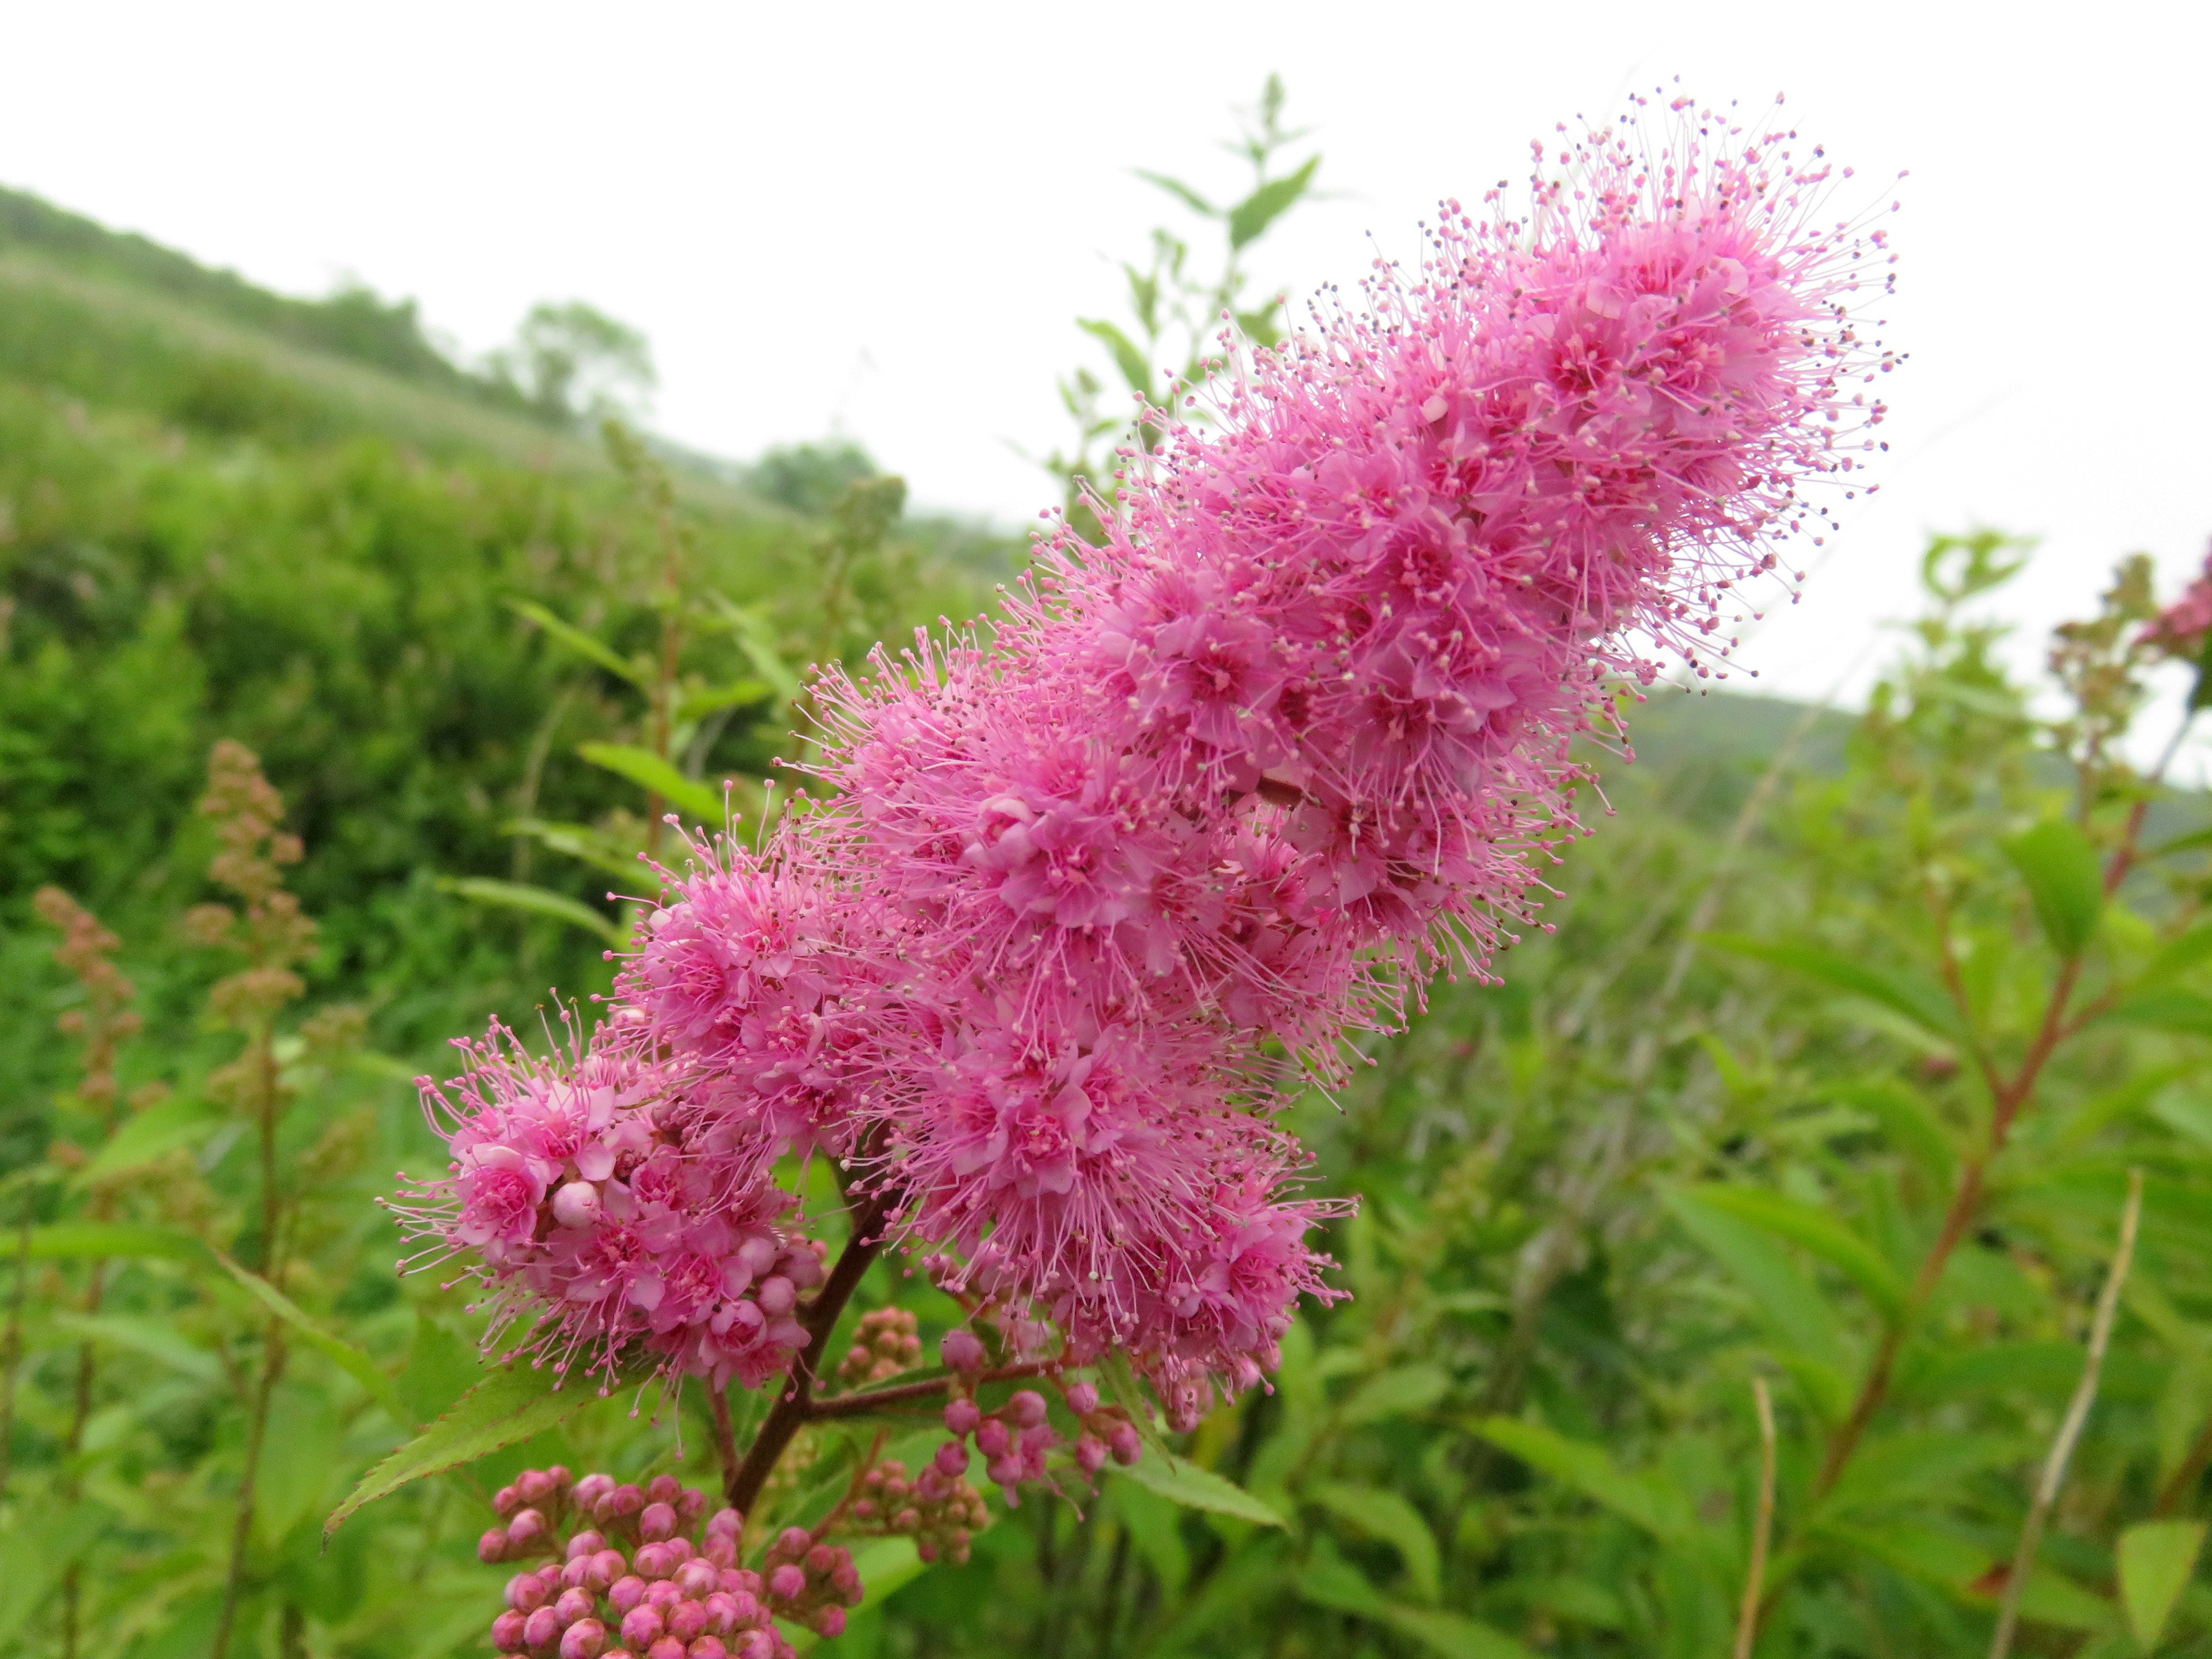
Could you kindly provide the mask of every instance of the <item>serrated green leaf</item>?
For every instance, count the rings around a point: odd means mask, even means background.
[[[543,629],[550,638],[641,690],[649,687],[650,677],[639,665],[627,660],[595,636],[566,622],[541,604],[524,599],[509,599],[507,608]]]
[[[1886,1259],[1832,1213],[1768,1189],[1732,1184],[1710,1183],[1686,1189],[1684,1199],[1733,1216],[1773,1236],[1796,1243],[1842,1272],[1863,1290],[1887,1317],[1893,1322],[1904,1316],[1906,1290]]]
[[[2133,1635],[2146,1651],[2156,1646],[2180,1595],[2191,1577],[2206,1534],[2206,1523],[2201,1521],[2161,1520],[2142,1522],[2126,1528],[2119,1537],[2116,1555],[2121,1598]]]
[[[1097,1362],[1096,1368],[1106,1387],[1108,1398],[1127,1413],[1146,1448],[1152,1454],[1171,1461],[1173,1455],[1159,1430],[1152,1402],[1141,1386],[1125,1352],[1113,1349]]]
[[[1766,962],[1884,1006],[1934,1034],[1955,1042],[1960,1034],[1956,1008],[1937,984],[1917,976],[1874,968],[1857,959],[1814,945],[1784,941],[1765,941],[1739,935],[1709,933],[1701,936],[1704,943],[1732,954]]]
[[[1259,1498],[1221,1475],[1158,1449],[1148,1449],[1133,1465],[1108,1465],[1115,1474],[1183,1507],[1222,1514],[1263,1526],[1285,1527],[1284,1517]]]
[[[1680,1494],[1650,1477],[1631,1474],[1619,1468],[1601,1447],[1571,1439],[1543,1425],[1495,1415],[1473,1425],[1474,1432],[1533,1468],[1576,1489],[1662,1540],[1679,1538],[1690,1528],[1690,1510]]]
[[[2064,819],[2049,818],[2003,844],[2005,854],[2026,881],[2038,923],[2052,948],[2063,957],[2078,957],[2094,937],[2105,901],[2101,863],[2095,848],[2078,826]]]
[[[696,822],[716,825],[722,823],[726,810],[721,791],[685,776],[670,762],[647,750],[634,745],[594,742],[580,744],[576,752],[589,763],[623,777],[653,793]]]
[[[590,1389],[574,1385],[556,1391],[547,1373],[518,1364],[495,1369],[428,1429],[371,1468],[323,1525],[325,1539],[361,1508],[417,1480],[453,1469],[555,1427],[595,1397]]]
[[[1440,1556],[1430,1523],[1413,1504],[1395,1491],[1340,1481],[1322,1480],[1309,1483],[1301,1496],[1358,1530],[1389,1545],[1397,1553],[1419,1596],[1432,1602],[1440,1592]]]
[[[1306,191],[1322,159],[1317,155],[1308,159],[1294,173],[1265,183],[1228,211],[1228,222],[1231,248],[1240,250],[1255,240]]]
[[[179,1147],[191,1146],[205,1138],[228,1115],[216,1104],[204,1098],[187,1096],[164,1102],[126,1120],[71,1178],[71,1186],[81,1190],[123,1170],[140,1167]]]
[[[1079,319],[1077,326],[1107,345],[1127,383],[1131,389],[1150,398],[1155,392],[1151,366],[1146,357],[1118,326],[1103,319]]]
[[[1345,1400],[1337,1413],[1339,1423],[1349,1428],[1389,1418],[1424,1411],[1435,1405],[1449,1390],[1450,1378],[1441,1368],[1429,1364],[1391,1368],[1364,1379]]]
[[[479,903],[550,917],[592,932],[617,948],[627,944],[627,933],[617,922],[573,897],[542,887],[495,878],[471,877],[455,878],[440,878],[435,884],[438,890]]]
[[[392,1381],[368,1354],[325,1330],[274,1285],[220,1252],[212,1252],[216,1262],[263,1306],[290,1328],[297,1339],[326,1358],[354,1380],[400,1425],[412,1422]]]

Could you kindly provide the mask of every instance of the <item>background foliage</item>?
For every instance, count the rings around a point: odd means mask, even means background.
[[[1922,616],[1863,717],[1662,690],[1632,714],[1640,760],[1602,767],[1612,814],[1557,875],[1562,892],[1492,989],[1446,985],[1342,1097],[1298,1109],[1322,1188],[1365,1195],[1334,1243],[1352,1299],[1300,1322],[1279,1378],[1179,1444],[1083,1502],[1030,1501],[980,1535],[971,1563],[927,1571],[885,1545],[838,1655],[1719,1655],[1736,1642],[1763,1467],[1754,1382],[1773,1400],[1775,1493],[1755,1650],[1797,1656],[1984,1653],[2139,1170],[2141,1230],[2087,1427],[2019,1600],[2021,1653],[2212,1653],[2212,1597],[2194,1577],[2212,1436],[2212,1113],[2209,814],[2116,758],[2139,705],[2148,568],[2123,565],[2097,618],[2062,635],[2046,684],[2014,684],[1995,650],[2011,544],[1988,534],[1932,545]],[[0,1060],[8,1418],[0,1497],[0,1638],[25,1651],[158,1658],[208,1652],[230,1604],[233,1653],[420,1656],[481,1650],[500,1574],[472,1559],[488,1494],[529,1462],[712,1477],[711,1431],[700,1398],[585,1401],[535,1434],[362,1508],[323,1543],[323,1519],[359,1475],[477,1380],[474,1323],[432,1277],[396,1280],[377,1194],[428,1149],[406,1081],[447,1035],[598,988],[658,811],[710,817],[726,776],[746,808],[805,709],[800,667],[979,604],[1013,550],[965,526],[908,515],[902,490],[848,445],[802,447],[731,468],[592,426],[650,361],[571,308],[541,307],[498,373],[455,368],[402,304],[286,301],[21,198],[0,201],[0,562],[7,588],[0,708]],[[1162,180],[1196,222],[1129,267],[1130,317],[1083,325],[1104,358],[1067,382],[1080,447],[1054,465],[1092,477],[1120,429],[1100,397],[1189,369],[1224,304],[1262,333],[1278,313],[1245,295],[1249,251],[1315,180],[1271,88],[1246,133],[1242,195]],[[303,855],[253,843],[316,933],[212,930],[207,902],[252,904],[200,799],[218,738],[257,751]],[[769,1496],[790,1516],[826,1505],[854,1443],[815,1431]],[[47,885],[67,890],[118,936],[61,967]],[[901,1303],[933,1342],[951,1308],[878,1268],[854,1311]],[[878,1425],[927,1454],[927,1417]]]

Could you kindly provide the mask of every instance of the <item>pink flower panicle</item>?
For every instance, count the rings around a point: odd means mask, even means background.
[[[2179,597],[2143,628],[2143,641],[2168,657],[2199,665],[2204,658],[2208,637],[2212,637],[2212,549],[2209,549],[2204,565]]]
[[[1359,1032],[1399,1028],[1437,971],[1487,977],[1547,893],[1541,873],[1578,835],[1577,737],[1617,733],[1607,684],[1649,684],[1670,653],[1703,676],[1723,672],[1756,578],[1778,576],[1783,540],[1826,533],[1822,487],[1856,495],[1885,409],[1869,389],[1896,360],[1859,336],[1858,307],[1889,285],[1883,233],[1826,219],[1829,164],[1683,103],[1539,147],[1529,214],[1448,205],[1416,269],[1377,263],[1359,308],[1317,307],[1313,331],[1267,350],[1224,349],[1209,380],[1177,393],[1208,425],[1151,410],[1158,445],[1125,453],[1098,545],[1054,523],[1002,617],[818,678],[817,799],[799,798],[760,844],[693,843],[619,973],[615,1019],[560,1073],[480,1044],[460,1088],[448,1206],[420,1224],[543,1308],[540,1342],[648,1345],[682,1368],[757,1380],[788,1356],[792,1340],[749,1276],[714,1271],[747,1249],[797,1259],[765,1173],[783,1153],[824,1152],[890,1206],[892,1231],[1020,1361],[1063,1370],[1125,1352],[1182,1427],[1273,1366],[1299,1297],[1330,1297],[1312,1229],[1344,1206],[1302,1194],[1309,1157],[1278,1120],[1306,1083],[1343,1079]],[[655,1233],[636,1232],[637,1182],[532,1151],[530,1125],[586,1084],[638,1163],[659,1170]],[[971,1431],[994,1479],[1033,1480],[1054,1430],[995,1414]],[[646,1255],[617,1272],[594,1231],[616,1210]],[[1086,1473],[1123,1445],[1081,1414],[1075,1459]],[[666,1256],[703,1263],[675,1300]]]

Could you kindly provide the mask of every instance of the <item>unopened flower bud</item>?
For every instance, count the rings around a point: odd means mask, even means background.
[[[973,1332],[963,1327],[949,1330],[940,1340],[940,1355],[944,1363],[952,1370],[966,1375],[982,1370],[988,1359],[984,1346]]]
[[[665,1620],[669,1609],[684,1598],[683,1594],[672,1582],[665,1579],[648,1583],[645,1597],[645,1604],[660,1613]]]
[[[508,1607],[527,1613],[544,1604],[549,1598],[550,1591],[544,1582],[534,1571],[517,1574],[508,1581],[505,1589],[505,1597]]]
[[[987,1471],[990,1478],[1002,1486],[1011,1487],[1018,1484],[1024,1475],[1024,1462],[1018,1455],[1009,1454],[992,1458],[987,1466]]]
[[[726,1659],[726,1648],[716,1634],[709,1633],[695,1639],[687,1648],[687,1659]]]
[[[695,1559],[684,1564],[673,1576],[678,1588],[689,1598],[702,1599],[717,1588],[720,1575],[715,1565],[704,1559]]]
[[[673,1504],[682,1489],[681,1482],[672,1474],[664,1474],[652,1477],[643,1488],[647,1503]]]
[[[833,1638],[842,1633],[846,1626],[847,1618],[844,1609],[835,1606],[828,1606],[817,1610],[810,1622],[812,1629],[824,1638]]]
[[[520,1557],[532,1553],[548,1541],[547,1522],[541,1512],[534,1509],[523,1509],[509,1521],[507,1530],[507,1548],[511,1557]]]
[[[1015,1393],[1009,1401],[1007,1411],[1014,1424],[1024,1429],[1032,1428],[1045,1422],[1048,1415],[1047,1404],[1042,1395],[1035,1390],[1024,1389]]]
[[[541,1606],[527,1614],[524,1626],[523,1638],[526,1647],[533,1652],[550,1652],[560,1638],[563,1627],[552,1607]]]
[[[966,1471],[970,1461],[969,1452],[964,1443],[957,1440],[944,1442],[938,1447],[933,1461],[934,1468],[949,1478],[959,1476]]]
[[[672,1636],[664,1635],[651,1644],[647,1652],[646,1659],[686,1659],[686,1644]]]
[[[622,1522],[637,1515],[645,1506],[647,1500],[643,1491],[634,1484],[625,1483],[611,1488],[595,1505],[595,1516],[603,1522]]]
[[[558,1659],[599,1659],[606,1646],[606,1632],[605,1625],[595,1617],[584,1617],[569,1626],[561,1636]]]
[[[640,1514],[638,1523],[640,1536],[646,1540],[657,1541],[671,1539],[677,1528],[678,1520],[673,1506],[664,1501],[648,1503]]]
[[[611,1585],[607,1592],[607,1599],[618,1615],[625,1615],[643,1602],[648,1582],[641,1576],[634,1574],[619,1578]]]
[[[699,1601],[687,1599],[678,1602],[664,1616],[668,1634],[687,1644],[706,1632],[709,1621],[706,1608]]]
[[[565,1493],[570,1489],[575,1479],[568,1466],[556,1463],[549,1466],[545,1472],[553,1483],[556,1492]]]
[[[495,1527],[483,1533],[480,1537],[477,1547],[479,1560],[485,1564],[496,1564],[506,1559],[507,1534],[504,1527]]]
[[[514,1484],[515,1490],[526,1505],[535,1508],[547,1504],[555,1494],[556,1487],[549,1474],[537,1470],[526,1470],[518,1478]]]
[[[646,1650],[664,1633],[664,1625],[659,1611],[647,1606],[637,1606],[623,1615],[620,1628],[623,1645],[633,1650]]]
[[[716,1510],[707,1521],[705,1530],[708,1534],[726,1534],[734,1538],[742,1532],[744,1516],[733,1508],[725,1507]]]
[[[491,1638],[495,1649],[501,1654],[520,1654],[526,1650],[524,1634],[527,1614],[518,1610],[509,1609],[500,1613],[492,1623]]]
[[[591,1558],[590,1571],[585,1581],[587,1586],[603,1593],[609,1591],[613,1584],[625,1577],[628,1565],[620,1551],[609,1548],[599,1551]]]
[[[1142,1437],[1133,1424],[1125,1422],[1116,1425],[1107,1438],[1112,1456],[1116,1463],[1126,1467],[1137,1462],[1142,1451]]]
[[[981,1419],[975,1430],[975,1437],[977,1446],[987,1457],[996,1458],[1005,1454],[1010,1443],[1009,1431],[1005,1421],[996,1416]]]
[[[596,1595],[591,1591],[579,1586],[563,1589],[553,1604],[555,1613],[560,1623],[566,1627],[593,1614],[596,1610]]]
[[[495,1513],[503,1518],[511,1516],[523,1506],[523,1501],[516,1487],[510,1484],[499,1489],[491,1503]]]
[[[598,1532],[586,1529],[577,1532],[568,1540],[565,1552],[567,1558],[572,1560],[596,1553],[606,1547],[604,1536]]]
[[[1068,1410],[1079,1415],[1086,1415],[1097,1409],[1099,1396],[1096,1385],[1087,1381],[1079,1381],[1068,1386],[1062,1394]]]
[[[1077,1464],[1085,1476],[1095,1476],[1108,1459],[1109,1452],[1105,1443],[1087,1433],[1078,1437],[1074,1455]]]
[[[973,1400],[963,1396],[949,1401],[944,1410],[943,1418],[946,1430],[955,1435],[963,1437],[975,1431],[981,1419],[981,1413]]]
[[[796,1290],[791,1279],[778,1273],[763,1279],[754,1291],[754,1297],[763,1312],[773,1317],[788,1313],[796,1303]]]
[[[695,1522],[704,1510],[707,1500],[705,1493],[698,1489],[686,1487],[680,1490],[674,1502],[678,1516],[686,1522]]]
[[[805,1573],[797,1565],[787,1562],[775,1569],[769,1577],[769,1584],[771,1594],[780,1599],[787,1601],[793,1600],[804,1593],[806,1587]]]
[[[571,1500],[580,1512],[587,1514],[594,1512],[599,1503],[617,1484],[611,1476],[603,1473],[591,1473],[576,1480],[570,1494]]]

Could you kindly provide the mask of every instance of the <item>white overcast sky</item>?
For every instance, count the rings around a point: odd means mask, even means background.
[[[1052,495],[1015,447],[1043,452],[1063,435],[1053,381],[1085,349],[1070,319],[1117,306],[1115,266],[1170,210],[1131,169],[1152,167],[1225,192],[1238,165],[1215,147],[1270,70],[1285,76],[1294,117],[1312,125],[1331,198],[1297,214],[1256,251],[1261,278],[1298,290],[1361,274],[1370,230],[1384,251],[1407,254],[1437,198],[1525,176],[1528,139],[1660,81],[1755,107],[1786,93],[1791,118],[1881,198],[1909,167],[1894,234],[1904,259],[1887,337],[1913,357],[1893,382],[1892,467],[1808,592],[1747,647],[1766,688],[1808,696],[1864,685],[1878,623],[1908,614],[1923,533],[1984,522],[2041,536],[2042,551],[2009,605],[2033,636],[2087,605],[2115,555],[2146,548],[2177,584],[2212,533],[2212,199],[2203,111],[2212,27],[2203,3],[1649,3],[1091,6],[827,3],[280,3],[0,0],[0,179],[289,291],[319,294],[345,275],[420,301],[430,323],[470,354],[496,345],[534,300],[579,296],[647,331],[662,373],[654,422],[678,439],[732,456],[839,430],[907,476],[920,501],[1018,521]]]

